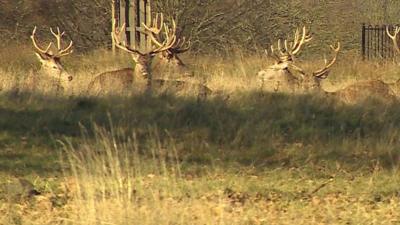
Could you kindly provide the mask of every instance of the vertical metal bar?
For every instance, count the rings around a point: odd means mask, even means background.
[[[378,28],[379,27],[375,26],[374,31],[374,54],[375,60],[378,56],[379,48],[379,37]]]
[[[379,26],[377,27],[378,31],[378,44],[377,42],[378,46],[378,50],[377,55],[380,59],[381,57],[381,27]]]
[[[386,52],[387,52],[386,37],[385,33],[386,31],[386,25],[383,25],[382,30],[383,28],[383,39],[382,44],[383,42],[382,46],[383,44],[383,56],[386,60],[387,59]]]
[[[367,29],[367,43],[366,47],[367,53],[367,58],[369,61],[370,57],[370,43],[371,45],[370,41],[370,37],[371,35],[370,30],[370,26],[368,26]]]
[[[368,27],[369,31],[369,45],[368,49],[369,53],[369,59],[372,59],[374,55],[374,42],[373,44],[374,38],[374,29],[371,25]]]
[[[362,24],[362,36],[361,47],[362,55],[362,59],[365,60],[366,56],[366,35],[365,37],[366,33],[365,34],[366,29],[365,24]]]
[[[383,38],[382,42],[383,50],[382,54],[384,59],[388,58],[386,56],[386,50],[387,52],[386,45],[386,34],[385,36],[386,25],[383,25],[382,28],[383,29],[382,36],[382,40]]]

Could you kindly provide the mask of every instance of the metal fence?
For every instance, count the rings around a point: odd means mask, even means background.
[[[395,26],[391,25],[377,25],[375,26],[363,24],[362,29],[362,41],[361,48],[363,59],[390,59],[396,56],[396,52],[395,52],[392,39],[388,36],[386,32],[387,26],[392,33],[394,30]]]

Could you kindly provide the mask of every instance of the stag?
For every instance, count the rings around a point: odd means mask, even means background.
[[[56,44],[50,42],[45,48],[40,46],[36,39],[36,35],[37,27],[35,26],[30,37],[32,41],[33,45],[35,49],[35,54],[41,63],[41,70],[38,77],[35,75],[38,79],[44,78],[48,78],[56,84],[57,90],[65,88],[74,78],[67,72],[65,70],[61,62],[61,58],[71,54],[72,53],[73,41],[68,44],[67,47],[63,48],[62,39],[66,32],[61,32],[58,26],[56,33],[51,27],[50,30],[51,34],[56,38]]]
[[[271,50],[270,54],[266,49],[266,54],[271,57],[272,57],[275,62],[274,64],[266,69],[259,72],[258,77],[262,88],[268,91],[281,92],[286,92],[291,93],[296,92],[299,87],[300,79],[302,79],[304,75],[304,71],[294,64],[295,57],[300,51],[303,45],[311,41],[312,37],[307,30],[305,26],[304,28],[303,26],[301,34],[299,29],[295,29],[294,38],[292,42],[288,43],[286,38],[282,47],[282,42],[279,38],[277,48],[272,44],[270,48]],[[298,73],[299,75],[295,74]]]
[[[166,52],[172,52],[172,49],[177,49],[185,42],[176,38],[176,24],[174,20],[171,21],[172,28],[170,27],[164,22],[164,18],[162,14],[157,14],[151,25],[142,24],[144,28],[141,32],[145,33],[151,41],[151,47],[147,50],[142,50],[137,46],[132,47],[127,45],[122,39],[122,34],[125,33],[125,24],[119,29],[115,29],[115,33],[113,33],[113,37],[118,48],[130,54],[136,65],[134,69],[126,69],[107,72],[101,74],[95,77],[93,81],[89,85],[89,90],[91,93],[94,89],[96,93],[98,93],[107,89],[113,89],[118,88],[119,90],[134,89],[141,89],[143,83],[146,83],[146,90],[162,90],[165,92],[185,92],[189,90],[192,92],[195,91],[198,95],[202,97],[211,93],[211,90],[203,84],[194,83],[186,81],[162,79],[154,79],[151,69],[151,62],[156,55]]]

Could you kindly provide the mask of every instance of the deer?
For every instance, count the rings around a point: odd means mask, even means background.
[[[172,75],[172,77],[185,78],[193,77],[193,74],[187,64],[185,64],[179,55],[180,55],[190,50],[191,46],[191,42],[186,39],[186,37],[182,37],[181,32],[177,32],[177,39],[174,45],[165,51],[164,51],[157,55],[159,56],[158,59],[161,65],[161,69],[168,71],[167,75]],[[154,34],[157,35],[159,34]]]
[[[306,72],[302,69],[294,64],[294,56],[299,53],[301,47],[312,39],[311,35],[307,34],[306,29],[304,28],[301,36],[296,29],[294,41],[291,44],[284,40],[284,46],[281,45],[281,41],[278,41],[277,53],[273,46],[271,46],[271,55],[275,60],[275,64],[271,66],[265,71],[260,71],[259,76],[263,86],[267,83],[267,91],[290,93],[299,93],[304,94],[311,93],[319,93],[323,96],[328,96],[333,97],[342,102],[348,104],[355,104],[366,99],[368,96],[374,96],[384,100],[392,101],[396,100],[395,95],[389,85],[379,80],[373,80],[358,82],[333,92],[325,91],[322,87],[323,81],[327,79],[330,73],[331,69],[335,64],[341,48],[340,41],[336,46],[330,45],[333,55],[332,59],[329,61],[325,59],[325,65],[320,69],[310,72]]]
[[[303,45],[304,45],[312,40],[312,35],[308,32],[305,26],[302,28],[302,32],[300,35],[300,29],[297,28],[294,34],[293,42],[288,43],[287,39],[284,40],[284,44],[283,48],[281,39],[278,40],[277,48],[272,45],[270,46],[271,54],[269,54],[268,50],[265,51],[266,55],[272,57],[274,64],[269,67],[265,70],[260,71],[257,75],[262,89],[273,92],[278,92],[293,93],[297,91],[299,84],[299,80],[305,74],[303,70],[298,67],[294,64],[295,57],[300,51]],[[292,70],[299,73],[300,77],[293,73]]]
[[[31,74],[30,78],[34,79],[33,83],[38,80],[50,80],[51,86],[56,86],[57,92],[64,89],[69,86],[71,81],[73,80],[73,76],[68,73],[63,67],[61,62],[61,58],[69,55],[74,52],[72,51],[73,43],[72,39],[67,46],[68,47],[63,48],[62,39],[66,32],[61,32],[58,26],[56,32],[51,28],[50,29],[51,34],[56,38],[56,44],[50,42],[45,48],[40,46],[36,39],[36,35],[37,27],[35,26],[30,37],[34,46],[35,54],[39,60],[41,64],[41,68],[38,74]]]
[[[177,67],[186,67],[186,65],[181,59],[178,55],[184,53],[190,50],[191,46],[191,44],[189,40],[188,42],[184,36],[183,38],[179,38],[175,43],[175,44],[165,51],[160,54],[161,58],[169,64],[174,66]]]
[[[120,28],[116,28],[112,36],[116,44],[116,47],[130,54],[131,57],[135,64],[135,68],[133,69],[128,68],[120,70],[116,70],[102,73],[96,76],[89,85],[89,90],[104,90],[117,89],[122,90],[131,89],[133,84],[146,83],[148,88],[150,88],[152,79],[151,67],[151,63],[155,55],[164,51],[171,47],[176,42],[175,31],[175,27],[171,29],[164,23],[163,16],[159,17],[157,13],[157,17],[152,22],[151,27],[146,26],[143,22],[145,29],[154,32],[152,33],[146,33],[151,40],[152,44],[149,50],[141,50],[139,46],[130,47],[123,41],[121,39],[121,35],[126,31],[126,24],[123,24]],[[163,34],[166,35],[164,43],[156,42],[156,39],[153,33],[159,33],[164,30]],[[175,26],[175,23],[172,24]]]
[[[393,43],[393,47],[396,53],[399,54],[400,52],[400,48],[398,44],[398,35],[400,32],[400,27],[396,26],[394,29],[393,33],[390,32],[389,26],[387,26],[386,29],[386,33]],[[388,84],[391,88],[397,97],[399,97],[400,95],[400,79],[398,79],[398,80],[392,83],[388,83]]]
[[[182,29],[177,29],[175,30],[176,40],[172,46],[171,46],[167,49],[159,54],[159,58],[162,62],[164,64],[177,68],[182,68],[186,67],[186,64],[180,59],[179,55],[186,52],[190,50],[191,46],[191,42],[187,41],[186,37],[182,37]],[[152,33],[151,37],[155,37],[157,39],[153,42],[157,44],[158,42],[157,40],[162,40],[162,37],[160,35],[160,29],[149,28],[148,26],[144,24],[144,27],[147,31]],[[155,20],[157,21],[160,15],[161,21],[163,21],[164,20],[163,15],[164,14],[157,14]],[[154,21],[153,24],[154,26]]]
[[[116,28],[113,37],[116,43],[116,47],[130,54],[136,65],[134,69],[126,69],[107,72],[101,74],[95,77],[93,81],[89,85],[89,90],[97,89],[98,90],[103,90],[109,88],[115,89],[116,86],[119,89],[139,89],[144,86],[146,90],[162,90],[175,92],[185,90],[183,89],[198,91],[199,96],[209,95],[212,92],[209,88],[202,84],[193,83],[185,81],[162,79],[154,79],[151,69],[151,62],[156,55],[173,49],[177,49],[183,43],[176,38],[176,24],[174,20],[171,21],[172,27],[169,27],[163,20],[163,15],[158,13],[156,17],[152,22],[151,27],[143,23],[144,30],[140,30],[151,40],[151,47],[146,50],[142,50],[137,46],[131,47],[121,40],[121,36],[125,31],[126,27],[124,23],[120,28]],[[161,33],[163,37],[161,41]]]

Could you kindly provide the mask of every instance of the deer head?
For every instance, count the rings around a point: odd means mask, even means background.
[[[177,35],[176,29],[176,25],[174,20],[172,20],[173,24],[175,28],[175,34],[177,37],[175,43],[167,49],[159,54],[162,60],[166,60],[169,63],[173,65],[180,66],[185,66],[185,65],[181,59],[180,60],[179,54],[186,52],[190,49],[191,45],[190,41],[186,41],[185,37],[181,37],[180,33],[179,31]],[[161,21],[164,21],[163,14],[157,14],[155,19],[153,21],[153,27],[148,27],[144,25],[145,30],[156,39],[152,42],[160,46],[160,40],[162,40],[162,37],[160,35],[161,29],[157,28],[155,28],[158,23],[159,16],[161,17]]]
[[[61,82],[68,82],[73,80],[73,77],[65,71],[61,63],[61,58],[70,54],[73,52],[72,48],[73,43],[71,40],[67,47],[63,48],[62,45],[62,38],[65,34],[65,32],[60,32],[60,30],[57,26],[57,32],[54,32],[52,28],[50,28],[51,34],[55,37],[56,41],[56,45],[51,41],[46,48],[40,47],[35,38],[37,27],[35,26],[32,33],[31,38],[33,45],[35,48],[35,54],[38,58],[42,65],[42,70],[48,75],[56,79],[60,79]]]
[[[151,75],[150,68],[151,61],[156,54],[166,51],[175,45],[176,41],[176,25],[174,20],[172,20],[172,29],[164,23],[162,14],[157,14],[150,27],[143,23],[142,25],[145,29],[144,33],[150,38],[152,44],[150,48],[146,50],[141,50],[139,46],[129,46],[123,41],[121,41],[121,34],[125,33],[126,28],[124,23],[121,28],[114,30],[113,37],[118,48],[129,53],[136,64],[135,70],[140,73],[143,77],[147,79],[151,79]],[[162,41],[160,37],[161,34],[164,36]]]
[[[301,86],[304,91],[311,91],[320,90],[321,88],[321,81],[327,78],[329,75],[331,67],[336,63],[338,54],[340,50],[341,46],[339,41],[336,47],[332,45],[330,45],[330,47],[333,52],[333,57],[329,62],[326,58],[324,59],[325,63],[325,64],[322,68],[311,73],[306,73],[301,83]]]

